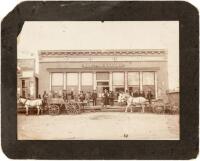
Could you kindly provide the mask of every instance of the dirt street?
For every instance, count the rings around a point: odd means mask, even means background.
[[[179,115],[164,115],[144,113],[132,113],[110,112],[97,112],[95,113],[85,113],[78,115],[59,115],[55,116],[45,115],[39,115],[41,116],[33,115],[28,116],[22,115],[18,115],[18,139],[21,140],[85,140],[147,140],[179,140]]]

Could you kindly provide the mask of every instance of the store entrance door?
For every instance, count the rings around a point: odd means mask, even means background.
[[[107,89],[109,92],[109,81],[100,81],[102,82],[97,82],[97,89],[98,97],[102,97],[101,96],[105,89]]]
[[[97,104],[100,105],[102,100],[102,95],[105,89],[107,89],[109,92],[109,81],[101,81],[97,82],[97,93],[98,99]]]

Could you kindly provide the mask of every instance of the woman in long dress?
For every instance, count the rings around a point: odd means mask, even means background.
[[[103,95],[102,94],[103,107],[105,107],[106,108],[109,103],[109,96],[108,91],[109,90],[105,89]]]

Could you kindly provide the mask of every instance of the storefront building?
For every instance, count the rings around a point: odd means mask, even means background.
[[[35,73],[35,60],[33,59],[18,59],[17,62],[17,93],[18,97],[20,96],[25,98],[34,99],[38,97],[38,77]]]
[[[115,94],[121,91],[144,91],[146,94],[149,89],[152,92],[155,98],[162,98],[166,96],[166,91],[168,87],[167,54],[166,50],[146,50],[139,49],[141,50],[77,50],[55,51],[51,51],[47,50],[39,51],[39,93],[41,96],[44,91],[51,92],[56,92],[62,94],[63,90],[66,91],[73,91],[76,95],[81,91],[86,92],[96,90],[98,94],[98,97],[100,97],[104,89],[108,89],[109,91],[113,91]]]

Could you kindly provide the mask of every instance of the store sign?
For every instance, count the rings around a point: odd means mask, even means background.
[[[82,64],[82,68],[123,68],[124,66],[124,64],[112,63],[107,64],[101,63],[103,64]]]

